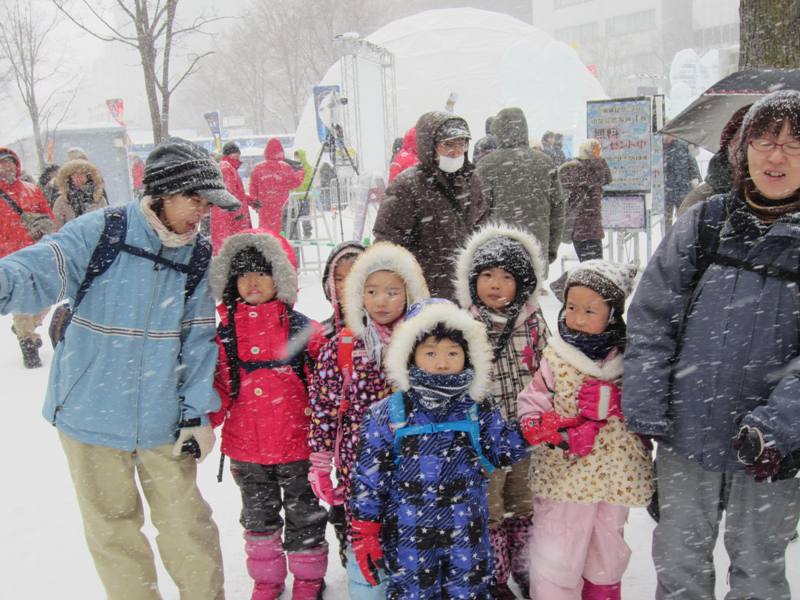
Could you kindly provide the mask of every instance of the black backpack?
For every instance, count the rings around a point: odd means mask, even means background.
[[[262,361],[254,360],[244,360],[239,356],[237,348],[235,322],[231,321],[226,324],[221,323],[216,327],[232,373],[230,394],[232,398],[238,397],[240,384],[238,368],[243,368],[247,374],[259,369],[274,369],[289,365],[307,389],[308,385],[307,368],[313,367],[313,363],[307,351],[307,346],[311,331],[310,325],[311,321],[308,317],[290,308],[288,312],[289,336],[289,346],[295,350],[284,359]]]
[[[159,265],[187,274],[184,293],[184,301],[191,297],[207,270],[212,254],[211,245],[205,237],[199,236],[196,241],[188,264],[178,263],[138,247],[129,245],[125,241],[127,230],[127,212],[125,206],[116,206],[104,209],[104,228],[88,264],[84,278],[71,305],[61,305],[54,311],[49,329],[49,335],[54,348],[62,340],[75,312],[91,286],[94,279],[107,271],[121,251],[148,259]]]

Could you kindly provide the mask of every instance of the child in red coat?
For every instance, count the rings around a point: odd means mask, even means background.
[[[295,600],[316,599],[321,591],[327,566],[328,547],[325,541],[326,511],[320,506],[308,481],[309,462],[308,433],[310,412],[306,387],[312,364],[325,340],[320,325],[293,309],[298,289],[295,255],[286,240],[270,231],[256,230],[227,237],[211,268],[211,290],[220,301],[218,311],[221,321],[216,339],[221,350],[214,384],[222,399],[222,409],[211,418],[215,426],[223,423],[221,452],[231,458],[231,472],[241,491],[243,506],[240,519],[245,531],[248,570],[255,583],[252,600],[274,600],[282,593],[287,569],[295,576],[292,596]],[[280,513],[283,507],[285,522]]]

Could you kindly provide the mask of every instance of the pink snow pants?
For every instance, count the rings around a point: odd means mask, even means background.
[[[534,516],[530,545],[531,587],[532,597],[550,600],[582,600],[583,578],[598,586],[612,586],[619,583],[628,564],[631,552],[623,537],[623,530],[629,511],[628,507],[603,503],[583,504],[557,502],[538,497],[534,497]]]

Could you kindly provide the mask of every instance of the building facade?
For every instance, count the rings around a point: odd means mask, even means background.
[[[532,0],[532,24],[574,47],[586,65],[600,80],[609,96],[618,97],[668,92],[670,66],[675,53],[686,48],[694,49],[701,56],[710,49],[729,48],[738,45],[739,33],[738,0],[609,0]],[[725,52],[726,64],[722,65],[723,71],[735,70],[736,51]]]

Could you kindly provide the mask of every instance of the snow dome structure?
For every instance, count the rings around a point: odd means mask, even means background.
[[[384,175],[387,168],[385,155],[395,136],[401,137],[423,112],[443,109],[450,94],[457,94],[454,112],[468,120],[475,141],[483,136],[485,119],[507,106],[521,107],[527,116],[531,138],[538,139],[548,129],[583,139],[586,131],[586,100],[606,99],[602,86],[586,68],[573,49],[533,26],[507,15],[469,8],[425,11],[390,23],[365,38],[367,42],[383,47],[394,55],[396,91],[396,113],[397,131],[391,136],[384,134],[384,102],[381,95],[380,67],[360,60],[357,83],[359,100],[342,106],[348,120],[359,124],[360,139],[351,139],[350,132],[343,131],[347,145],[355,148],[362,172]],[[314,158],[319,149],[314,101],[309,99],[296,132],[295,147],[305,149]],[[342,85],[345,57],[329,69],[319,85]],[[353,95],[345,86],[344,95]]]

